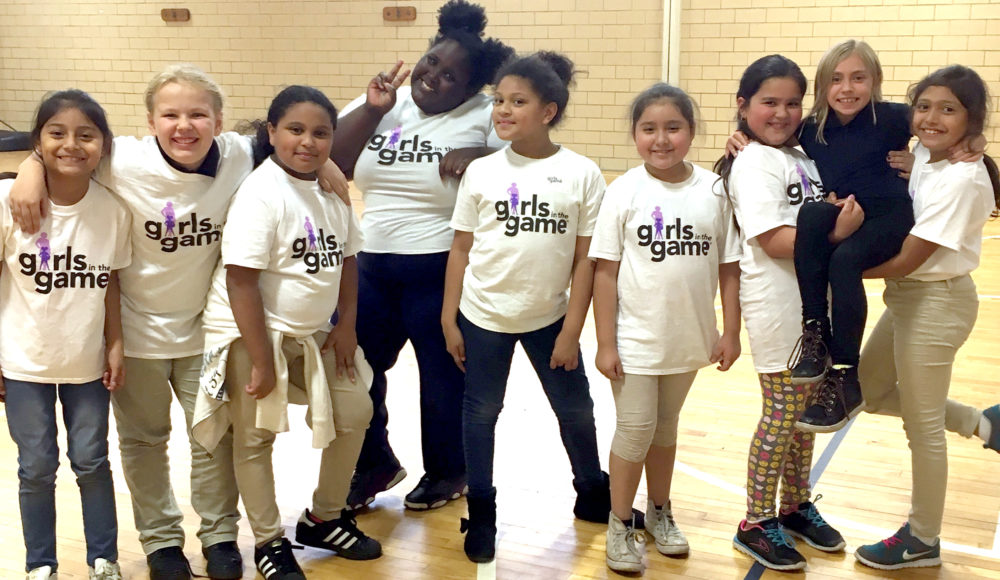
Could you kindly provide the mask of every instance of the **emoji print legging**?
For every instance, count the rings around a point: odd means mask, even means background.
[[[797,430],[794,425],[806,408],[812,385],[796,385],[791,383],[791,372],[785,371],[780,373],[758,374],[763,400],[762,415],[750,445],[748,464],[747,499],[749,520],[758,521],[776,516],[775,505],[780,480],[782,512],[792,511],[810,498],[809,478],[815,435]]]

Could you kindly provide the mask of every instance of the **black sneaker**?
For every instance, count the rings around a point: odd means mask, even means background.
[[[406,508],[414,510],[428,510],[443,507],[449,501],[457,499],[468,493],[468,486],[465,474],[449,479],[437,479],[428,474],[424,474],[415,488],[405,496],[404,503]]]
[[[192,575],[189,563],[181,548],[176,546],[171,546],[154,551],[146,556],[150,580],[192,580]]]
[[[344,558],[354,560],[369,560],[379,558],[382,554],[381,546],[378,541],[367,536],[358,528],[352,512],[345,509],[340,518],[326,521],[319,521],[306,509],[300,518],[296,527],[296,542],[308,546],[332,551]]]
[[[786,514],[779,514],[778,520],[782,527],[791,535],[801,539],[814,548],[826,552],[839,552],[845,548],[846,542],[840,533],[829,525],[818,512],[814,502],[804,502],[799,505],[797,510]],[[816,502],[823,496],[817,495]]]
[[[254,558],[258,572],[262,575],[265,580],[306,580],[306,577],[294,557],[291,544],[287,538],[283,537],[271,541],[259,548],[255,548]]]
[[[848,421],[864,410],[865,404],[858,379],[858,370],[856,366],[841,368],[834,368],[829,371],[826,380],[821,383],[811,405],[806,410],[794,426],[801,431],[820,433],[834,432],[845,426]]]
[[[803,332],[793,348],[788,361],[788,367],[791,372],[791,383],[796,384],[810,384],[820,381],[826,376],[830,363],[830,359],[826,342],[829,338],[828,323],[815,319],[803,322]]]
[[[806,560],[795,548],[789,537],[784,533],[777,518],[771,518],[754,524],[749,524],[746,520],[742,521],[732,543],[736,549],[746,554],[767,568],[783,571],[800,570],[806,567]]]
[[[209,578],[220,580],[234,580],[243,578],[243,563],[241,554],[235,541],[230,541],[219,543],[203,548],[202,552],[207,562],[206,573]]]
[[[378,493],[381,493],[390,489],[402,481],[407,475],[407,471],[396,461],[380,466],[368,471],[355,471],[351,481],[351,485],[347,499],[347,506],[353,510],[359,510],[372,503]]]

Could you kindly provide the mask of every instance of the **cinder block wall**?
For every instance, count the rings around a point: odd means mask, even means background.
[[[270,99],[284,84],[307,83],[323,89],[341,106],[360,93],[371,76],[399,57],[411,64],[422,54],[435,30],[439,0],[411,0],[419,15],[414,23],[386,23],[380,9],[389,4],[362,0],[236,1],[191,0],[169,3],[192,11],[191,23],[165,24],[158,14],[167,4],[130,0],[1,0],[0,5],[0,118],[26,130],[37,102],[46,91],[73,86],[92,92],[108,109],[115,131],[121,134],[147,134],[142,94],[147,80],[166,64],[183,60],[197,63],[211,73],[227,91],[226,127],[239,120],[263,116]],[[691,158],[707,166],[716,159],[733,124],[735,85],[745,66],[761,55],[779,51],[800,63],[811,81],[818,59],[829,46],[847,37],[864,38],[878,50],[886,71],[886,98],[901,101],[908,85],[936,67],[957,62],[975,67],[991,85],[994,112],[1000,111],[1000,0],[738,0],[682,0],[681,85],[699,102],[703,122]],[[488,34],[502,39],[521,51],[551,49],[566,52],[586,74],[580,76],[559,141],[592,158],[609,174],[622,172],[638,160],[627,133],[626,107],[634,94],[661,76],[663,0],[480,0],[489,15]],[[995,115],[987,136],[998,156],[1000,115]]]

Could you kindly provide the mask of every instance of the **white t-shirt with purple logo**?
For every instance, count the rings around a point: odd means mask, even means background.
[[[968,274],[978,267],[981,253],[983,228],[995,207],[992,185],[983,161],[950,164],[947,159],[929,164],[930,152],[919,143],[914,150],[915,160],[909,183],[913,198],[915,224],[909,234],[940,245],[927,260],[906,277],[923,281],[941,281]]]
[[[2,180],[0,184],[0,245],[4,263],[0,277],[0,369],[5,378],[41,383],[85,383],[101,378],[105,369],[104,324],[106,291],[112,272],[126,267],[131,259],[129,211],[106,189],[92,180],[84,197],[77,203],[67,206],[52,204],[50,214],[43,219],[38,234],[26,235],[12,221],[8,194],[14,180]]]
[[[659,375],[689,372],[709,365],[712,351],[719,338],[714,302],[718,286],[719,264],[739,261],[741,254],[740,240],[734,224],[732,210],[716,174],[695,165],[687,180],[679,183],[668,183],[652,177],[643,165],[630,170],[609,185],[601,206],[589,253],[590,257],[620,262],[617,284],[617,348],[625,372],[630,374]]]
[[[577,236],[591,237],[606,184],[600,169],[594,162],[564,147],[545,159],[526,158],[507,148],[474,161],[469,166],[461,183],[451,225],[456,230],[475,233],[464,281],[459,311],[476,325],[495,332],[518,333],[533,331],[550,325],[566,314]]]
[[[215,177],[179,171],[165,161],[154,136],[114,138],[110,166],[102,165],[98,179],[120,197],[132,214],[133,263],[120,273],[123,326],[127,356],[140,358],[167,359],[198,355],[203,352],[201,316],[219,254],[225,216],[234,193],[253,168],[250,137],[228,132],[215,138],[220,150],[220,164]]]
[[[803,203],[822,202],[825,192],[814,162],[798,147],[773,148],[753,141],[734,160],[729,181],[729,191],[742,240],[740,299],[755,368],[758,373],[774,373],[786,371],[789,355],[801,333],[801,300],[792,259],[775,259],[768,256],[756,237],[781,226],[796,226],[797,215]]]
[[[364,242],[354,211],[335,195],[322,192],[317,182],[294,178],[268,158],[243,183],[232,202],[222,237],[222,259],[215,273],[204,316],[205,330],[227,334],[238,333],[226,286],[226,264],[261,270],[259,286],[265,314],[265,326],[289,336],[301,337],[332,328],[329,320],[338,302],[343,259],[356,255]]]
[[[364,251],[376,253],[421,254],[445,252],[450,249],[453,235],[449,223],[454,209],[458,179],[441,179],[439,172],[440,160],[451,150],[470,147],[503,147],[505,142],[496,137],[491,119],[492,98],[484,94],[474,95],[451,111],[433,115],[424,114],[412,99],[411,86],[398,88],[396,105],[382,119],[357,160],[354,172],[354,182],[362,192],[365,206],[361,220],[366,239]],[[365,103],[365,96],[360,96],[345,107],[340,115],[346,114]]]

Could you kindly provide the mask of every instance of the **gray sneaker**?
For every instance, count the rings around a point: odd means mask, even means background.
[[[631,524],[625,525],[612,511],[609,516],[606,545],[606,563],[610,569],[619,572],[641,572],[643,568],[643,557],[645,550],[645,539],[643,534],[640,530],[636,530]]]
[[[112,562],[102,558],[97,558],[93,567],[89,567],[89,580],[122,580],[121,571],[118,562]]]
[[[645,527],[648,533],[653,537],[658,551],[663,555],[675,556],[689,554],[689,543],[674,521],[669,501],[663,509],[657,510],[652,500],[647,500]]]

